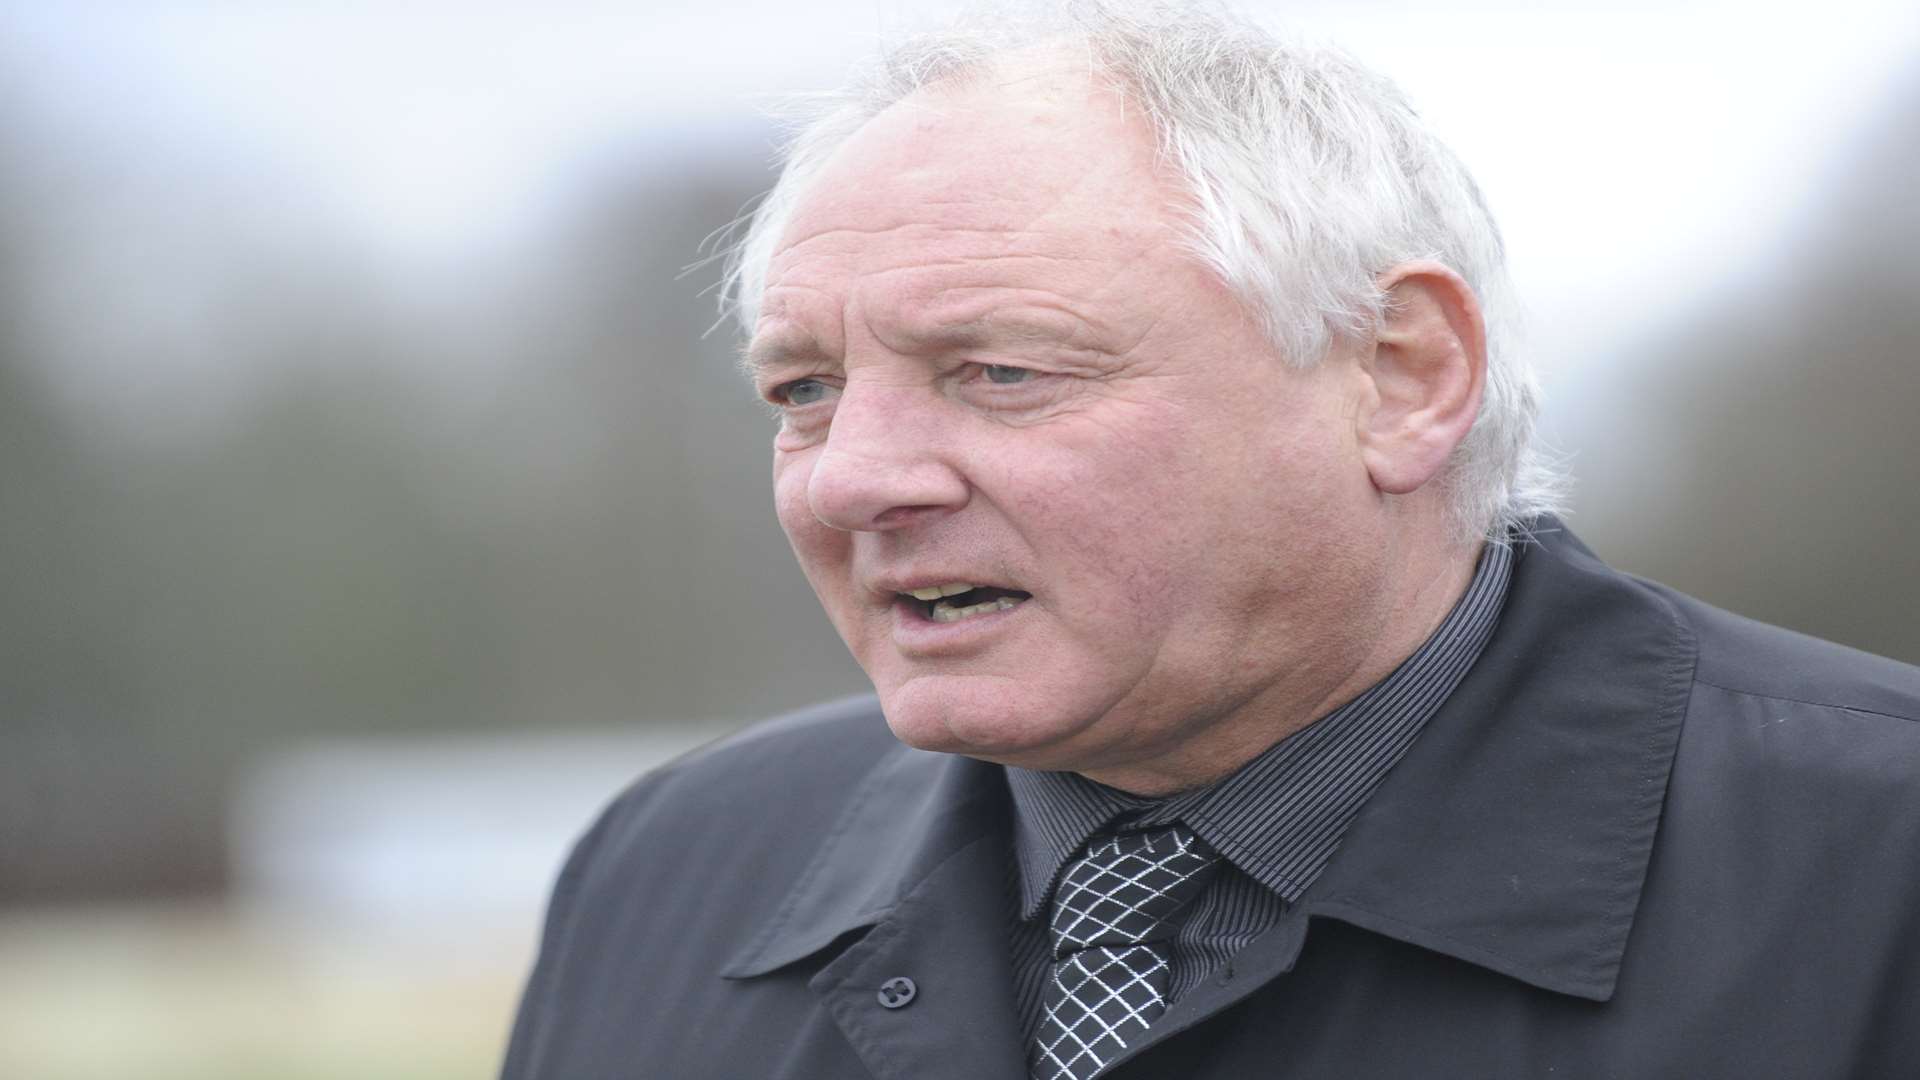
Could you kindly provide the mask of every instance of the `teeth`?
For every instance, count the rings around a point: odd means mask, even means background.
[[[923,601],[932,601],[970,591],[978,587],[969,583],[957,582],[911,590],[909,594],[916,599]]]
[[[1002,597],[998,599],[964,607],[956,607],[943,602],[934,604],[931,610],[931,617],[935,622],[949,623],[992,612],[1009,610],[1024,601],[1010,597]]]

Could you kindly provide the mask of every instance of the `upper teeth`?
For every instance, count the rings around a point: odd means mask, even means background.
[[[957,595],[973,590],[980,587],[969,583],[956,582],[911,590],[909,594],[920,601],[933,601],[945,597]]]

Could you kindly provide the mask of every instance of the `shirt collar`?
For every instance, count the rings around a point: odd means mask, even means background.
[[[1494,630],[1510,574],[1513,553],[1504,545],[1488,545],[1464,594],[1428,639],[1384,679],[1339,708],[1283,740],[1215,783],[1163,799],[1142,799],[1070,773],[1006,769],[1014,806],[1014,845],[1019,873],[1022,919],[1033,919],[1040,913],[1066,863],[1097,833],[1121,816],[1132,817],[1126,824],[1155,825],[1180,820],[1243,872],[1292,903],[1319,874],[1356,811],[1474,662]]]
[[[1600,1000],[1610,998],[1639,899],[1697,655],[1691,632],[1668,600],[1606,566],[1550,517],[1518,548],[1504,611],[1479,660],[1355,818],[1304,906],[1309,916],[1331,917],[1562,993]],[[982,838],[1009,837],[1013,823],[1004,770],[972,760],[899,747],[889,752],[855,793],[778,912],[722,969],[735,979],[764,974],[827,947],[846,932],[880,922],[939,864]]]

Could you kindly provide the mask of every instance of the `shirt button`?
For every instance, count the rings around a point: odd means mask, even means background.
[[[911,978],[901,976],[892,978],[882,985],[877,994],[877,999],[882,1006],[889,1009],[899,1009],[911,1003],[917,995],[917,987]]]

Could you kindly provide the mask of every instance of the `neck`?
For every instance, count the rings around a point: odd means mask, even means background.
[[[1116,767],[1081,770],[1087,778],[1138,796],[1161,797],[1209,784],[1225,777],[1281,741],[1345,705],[1387,677],[1430,638],[1455,607],[1473,579],[1483,544],[1478,539],[1468,544],[1393,545],[1380,565],[1386,586],[1376,594],[1384,599],[1369,615],[1367,629],[1358,639],[1363,643],[1319,690],[1279,686],[1261,702],[1250,702],[1243,721],[1197,724],[1204,736]]]

